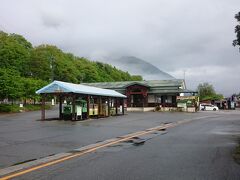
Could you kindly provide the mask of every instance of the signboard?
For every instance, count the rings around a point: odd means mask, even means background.
[[[185,103],[179,103],[178,102],[177,107],[186,108],[187,106],[187,104]]]
[[[235,103],[233,102],[231,102],[231,109],[234,109],[235,107]]]
[[[76,108],[77,116],[81,116],[82,114],[82,107],[80,106],[76,106]]]
[[[177,98],[176,96],[177,100],[195,100],[196,98],[196,96],[177,96]]]
[[[195,107],[195,103],[197,98],[196,96],[177,96],[176,100],[177,102],[177,106],[180,107],[182,107],[179,105],[186,104],[186,107]]]

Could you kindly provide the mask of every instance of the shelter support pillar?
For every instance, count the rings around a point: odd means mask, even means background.
[[[59,95],[59,118],[61,121],[62,117],[62,97],[63,96]]]
[[[76,106],[76,96],[74,93],[72,96],[72,120],[76,120],[76,112],[75,114]]]
[[[45,96],[47,95],[43,94],[41,96],[42,100],[41,107],[41,120],[45,120]]]
[[[99,118],[100,114],[100,98],[102,97],[98,96],[97,97],[97,101],[98,109],[98,113],[97,117]]]
[[[108,117],[110,117],[110,100],[112,99],[108,98]]]
[[[115,98],[115,112],[117,116],[118,114],[118,100],[119,99]]]
[[[91,96],[87,95],[87,119],[89,118],[90,110],[89,112],[90,108],[90,97]]]
[[[103,114],[103,107],[102,102],[103,104],[102,99],[102,98],[103,97],[99,96],[99,115],[102,116]]]
[[[124,116],[124,99],[122,99],[122,113]]]

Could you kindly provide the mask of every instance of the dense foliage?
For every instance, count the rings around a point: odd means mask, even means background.
[[[237,19],[238,25],[235,26],[236,39],[233,41],[233,46],[238,46],[240,51],[240,12],[238,12],[235,16],[236,21]]]
[[[198,88],[198,92],[200,100],[200,101],[205,100],[220,100],[224,98],[222,94],[217,94],[214,89],[213,85],[212,85],[208,83],[201,83],[203,84],[199,84],[197,90]]]
[[[85,58],[74,56],[73,54],[64,52],[55,46],[49,45],[42,45],[35,47],[23,37],[20,35],[14,34],[10,34],[0,31],[0,101],[6,99],[10,100],[23,99],[36,99],[37,97],[35,91],[45,85],[54,80],[57,80],[75,83],[88,82],[102,82],[119,81],[142,80],[142,76],[132,76],[127,72],[122,71],[110,65],[99,62],[94,62]]]

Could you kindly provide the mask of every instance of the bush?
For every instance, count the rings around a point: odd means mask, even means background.
[[[16,104],[12,105],[8,104],[0,104],[0,112],[4,112],[7,113],[11,112],[15,113],[13,112],[28,111],[33,111],[40,110],[41,108],[41,104],[39,105],[30,105],[32,104],[26,105],[22,108],[18,107],[20,106]],[[51,105],[45,105],[45,109],[51,109]]]
[[[159,107],[158,105],[155,109],[156,111],[160,111],[161,109],[160,105]]]
[[[2,104],[0,104],[0,112],[19,112],[20,111],[20,107],[17,105]]]

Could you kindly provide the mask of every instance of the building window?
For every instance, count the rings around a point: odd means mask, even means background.
[[[165,95],[163,97],[162,95],[160,99],[159,99],[161,103],[170,103],[168,104],[174,103],[174,101],[173,96],[169,96]]]
[[[166,101],[166,103],[172,103],[172,96],[167,96]]]
[[[156,103],[161,103],[161,97],[157,97],[156,101],[158,102]]]
[[[148,95],[148,103],[155,103],[156,101],[155,100],[155,96],[153,95]]]

